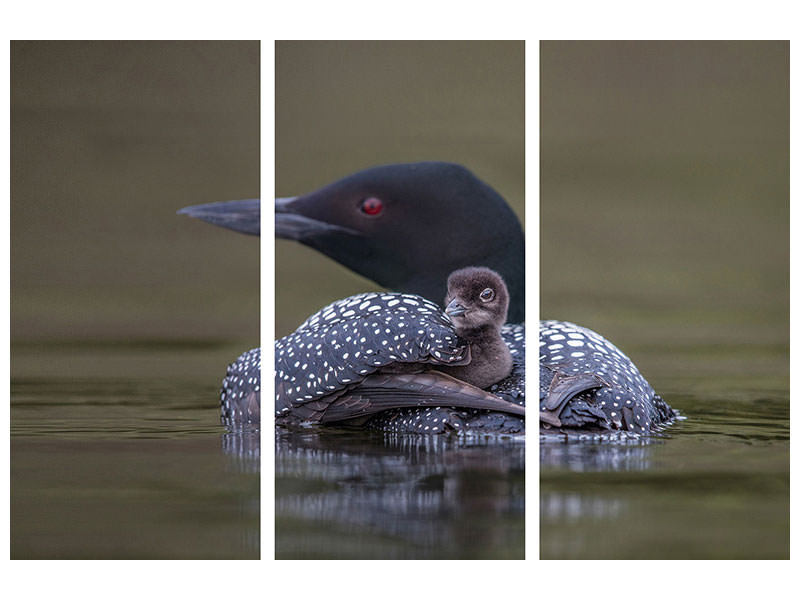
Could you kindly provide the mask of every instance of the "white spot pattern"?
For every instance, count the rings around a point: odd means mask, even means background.
[[[392,363],[418,363],[447,364],[462,360],[468,348],[456,335],[449,317],[434,303],[415,295],[392,293],[364,293],[332,303],[311,316],[293,333],[275,342],[276,416],[285,413],[293,406],[329,395],[334,391],[343,388]],[[316,374],[316,378],[308,381],[305,389],[300,390],[291,384],[298,371],[293,365],[299,362]],[[413,323],[420,335],[415,336],[401,335],[407,322]],[[307,349],[320,345],[323,349],[322,356]]]
[[[652,424],[668,423],[676,414],[655,392],[630,359],[614,345],[596,332],[569,322],[550,320],[540,322],[540,408],[544,410],[550,382],[556,373],[566,376],[589,374],[599,376],[608,385],[577,394],[561,408],[562,426],[581,427],[589,423],[605,428],[634,430],[634,420],[638,431],[648,431]],[[619,408],[624,398],[624,407]],[[567,348],[562,344],[566,340]]]

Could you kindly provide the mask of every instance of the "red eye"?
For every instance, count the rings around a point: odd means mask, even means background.
[[[368,197],[361,202],[360,207],[362,211],[366,214],[371,215],[377,215],[381,213],[383,209],[383,202],[379,198],[373,197]]]

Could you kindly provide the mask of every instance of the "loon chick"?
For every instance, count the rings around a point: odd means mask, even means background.
[[[486,388],[510,375],[512,364],[511,354],[499,331],[506,320],[509,301],[507,288],[500,276],[490,269],[481,267],[468,267],[454,272],[448,277],[445,313],[453,320],[455,330],[459,337],[470,345],[471,359],[467,365],[441,367],[440,370],[479,388]]]
[[[351,421],[396,408],[446,406],[493,410],[524,417],[524,408],[481,389],[506,377],[511,369],[510,353],[498,332],[507,315],[509,295],[502,278],[490,269],[471,267],[453,273],[448,279],[447,308],[444,312],[435,304],[417,295],[394,293],[365,293],[334,302],[308,318],[294,333],[276,341],[276,421],[280,423],[323,423]]]
[[[582,437],[604,437],[610,432],[638,435],[653,431],[675,419],[679,415],[653,389],[629,358],[604,337],[589,329],[564,321],[549,320],[540,322],[540,432],[545,433],[557,433]]]

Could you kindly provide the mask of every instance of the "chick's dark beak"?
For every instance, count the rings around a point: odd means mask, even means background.
[[[457,317],[463,315],[466,311],[465,307],[459,303],[459,299],[455,298],[446,306],[445,312],[451,317]]]

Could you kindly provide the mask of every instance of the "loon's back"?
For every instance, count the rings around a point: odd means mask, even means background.
[[[601,434],[612,432],[623,432],[628,435],[639,435],[653,431],[670,422],[678,415],[654,390],[627,356],[604,337],[589,329],[564,321],[548,320],[540,322],[539,337],[540,389],[540,419],[541,431],[547,433],[557,432],[570,435]]]

